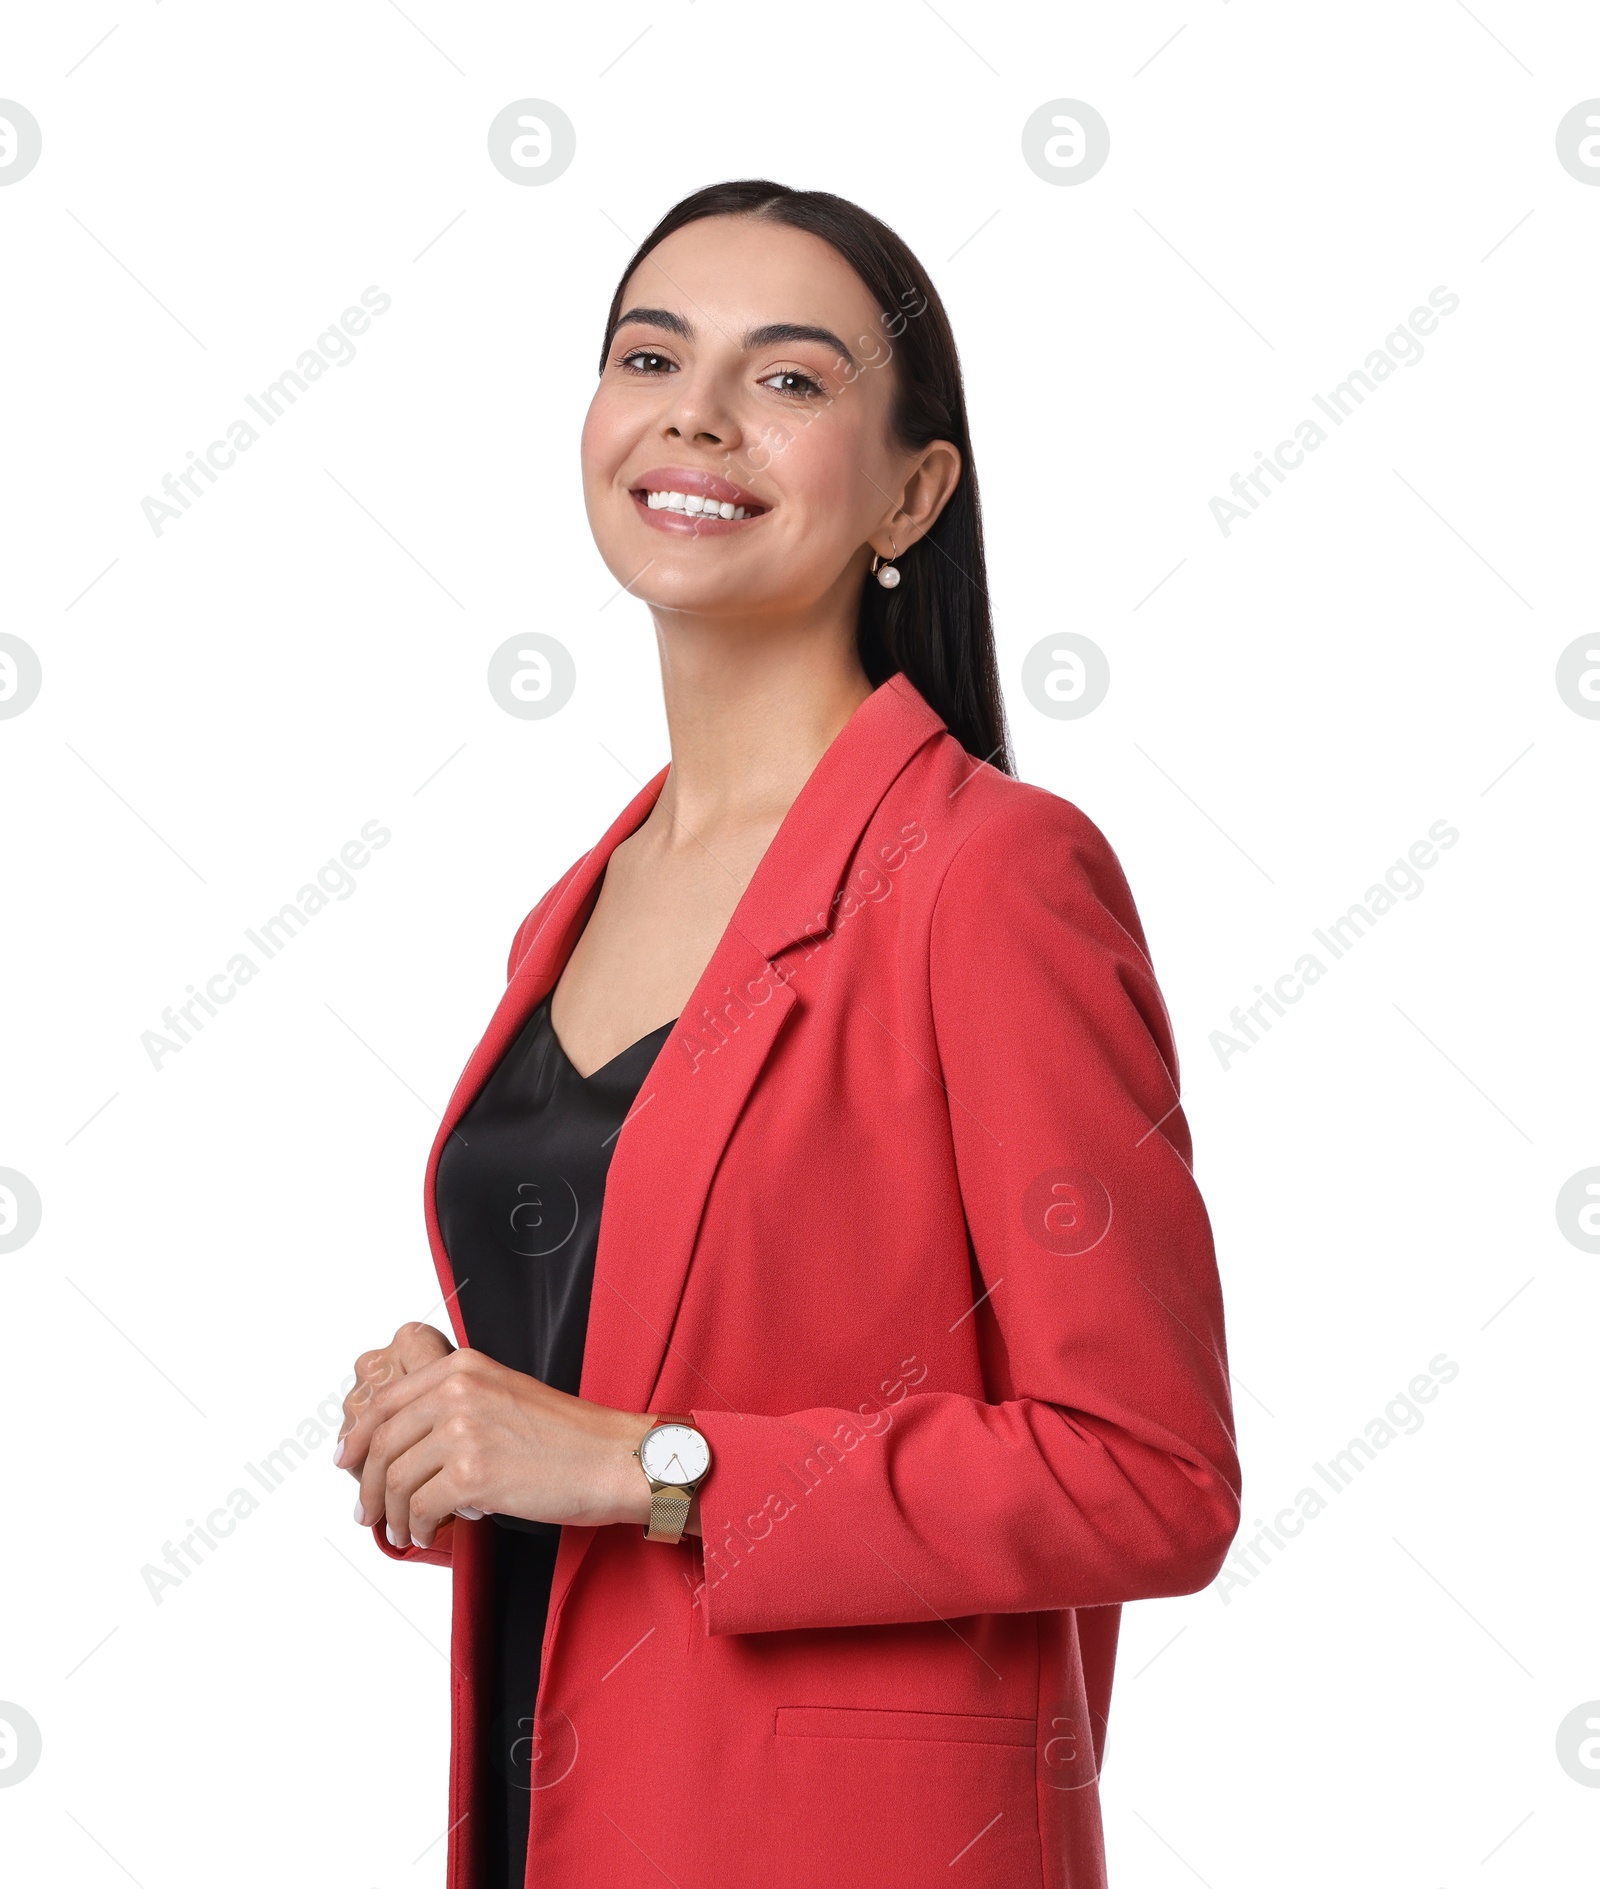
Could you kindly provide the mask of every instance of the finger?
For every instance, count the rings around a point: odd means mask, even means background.
[[[356,1382],[344,1399],[341,1426],[333,1453],[334,1466],[346,1468],[351,1474],[359,1475],[365,1451],[365,1431],[358,1438],[355,1434],[373,1395],[375,1378],[384,1355],[380,1349],[362,1353],[354,1362]]]
[[[464,1486],[458,1467],[448,1464],[416,1487],[409,1499],[408,1523],[410,1539],[416,1545],[426,1548],[433,1546],[440,1527],[455,1514],[469,1519],[481,1519],[484,1511],[468,1506],[462,1493]]]
[[[412,1522],[413,1506],[423,1484],[438,1480],[446,1462],[447,1448],[444,1439],[430,1428],[406,1450],[391,1461],[383,1482],[383,1514],[390,1544],[401,1549],[412,1544]],[[426,1525],[429,1540],[442,1514]],[[453,1499],[447,1503],[443,1513],[450,1513],[455,1505]]]
[[[392,1347],[402,1359],[405,1368],[409,1371],[421,1369],[438,1358],[448,1355],[456,1348],[445,1335],[436,1328],[419,1321],[411,1321],[396,1332]]]
[[[359,1418],[369,1410],[373,1400],[380,1390],[405,1369],[390,1347],[362,1354],[356,1362],[357,1381],[345,1399],[346,1410],[352,1417]]]
[[[342,1469],[359,1480],[364,1468],[372,1424],[360,1416],[353,1416],[347,1409],[342,1427],[336,1440],[333,1455],[334,1466]]]
[[[373,1410],[375,1401],[381,1391],[407,1374],[404,1360],[392,1345],[360,1355],[354,1364],[358,1381],[344,1400],[344,1422],[334,1453],[335,1465],[358,1477],[362,1472],[372,1431],[383,1418]]]
[[[385,1514],[387,1479],[395,1462],[433,1429],[433,1414],[423,1406],[414,1404],[403,1408],[376,1426],[372,1433],[361,1474],[355,1514],[359,1522],[370,1526]]]

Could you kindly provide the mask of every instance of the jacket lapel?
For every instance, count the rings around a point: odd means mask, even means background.
[[[863,702],[817,764],[770,843],[707,967],[648,1074],[617,1140],[606,1183],[581,1385],[583,1398],[627,1410],[649,1411],[663,1370],[707,1195],[734,1126],[792,1011],[806,1004],[807,973],[801,964],[780,961],[790,945],[821,938],[831,927],[833,901],[851,853],[884,793],[914,752],[945,725],[903,676],[894,677]],[[673,1351],[674,1398],[727,1407],[726,1402],[692,1356]]]
[[[737,1119],[791,1013],[805,1005],[806,971],[780,959],[796,942],[817,940],[830,932],[833,902],[852,852],[887,789],[915,752],[946,726],[911,683],[897,673],[863,701],[816,765],[770,843],[710,961],[643,1084],[616,1143],[607,1178],[580,1390],[585,1399],[629,1410],[648,1411],[670,1350],[680,1402],[726,1403],[697,1360],[671,1348],[671,1333],[711,1183]],[[431,1249],[459,1343],[467,1343],[435,1211],[435,1180],[441,1148],[534,1008],[557,982],[588,917],[610,853],[648,817],[668,775],[665,768],[634,798],[579,866],[524,955],[446,1109],[425,1172],[425,1209]],[[594,1531],[565,1530],[552,1593],[552,1619]]]

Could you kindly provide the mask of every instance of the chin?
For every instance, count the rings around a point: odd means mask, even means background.
[[[760,610],[763,600],[753,595],[748,586],[733,581],[709,585],[699,578],[686,575],[681,582],[653,567],[643,579],[633,585],[629,594],[653,609],[693,616],[711,616]]]
[[[703,602],[746,600],[754,586],[771,578],[765,560],[755,563],[734,551],[727,541],[676,541],[659,533],[621,533],[604,552],[605,562],[620,584],[627,583],[631,595],[643,601],[658,602],[678,609],[691,609]]]

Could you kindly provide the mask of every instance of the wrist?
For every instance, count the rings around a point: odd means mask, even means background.
[[[617,1412],[608,1445],[607,1510],[606,1521],[614,1523],[632,1523],[644,1528],[650,1522],[651,1496],[649,1483],[636,1453],[644,1437],[655,1424],[654,1416],[647,1413]]]

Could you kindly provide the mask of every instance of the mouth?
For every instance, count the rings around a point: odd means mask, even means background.
[[[752,524],[772,509],[748,490],[708,472],[683,468],[663,468],[641,475],[630,488],[630,495],[645,521],[654,527],[683,534],[720,535]]]

